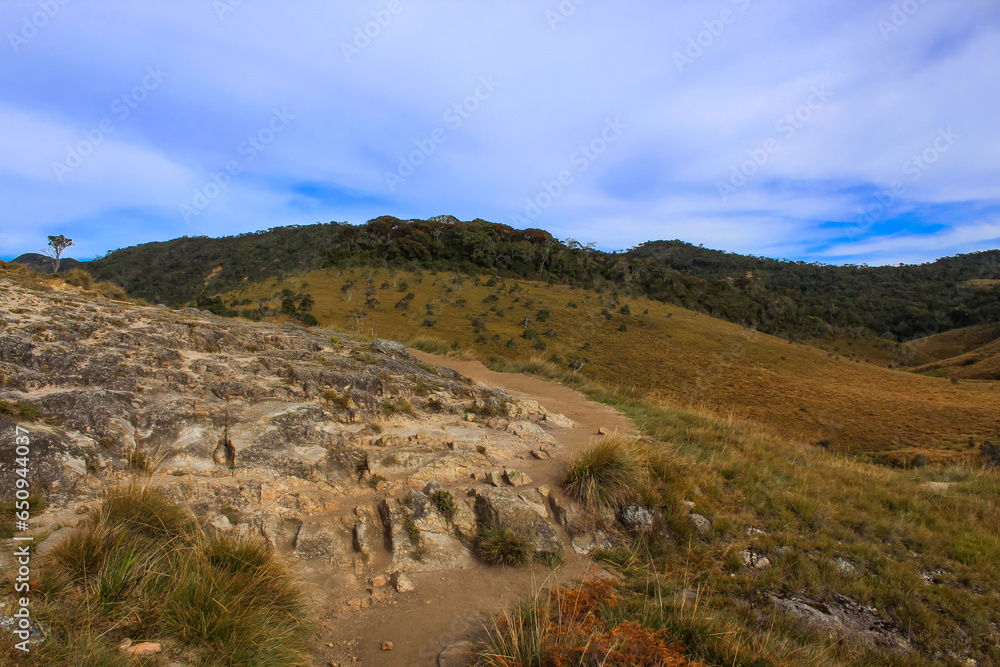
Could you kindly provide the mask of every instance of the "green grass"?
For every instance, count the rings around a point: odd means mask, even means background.
[[[478,539],[477,548],[478,553],[482,560],[489,564],[503,566],[521,566],[529,564],[533,557],[533,547],[531,541],[525,536],[511,527],[500,524],[495,524],[481,529]]]
[[[16,663],[26,665],[123,665],[137,662],[125,661],[116,647],[126,639],[161,642],[168,656],[183,649],[185,665],[254,665],[272,667],[307,665],[313,631],[305,597],[264,543],[225,536],[206,536],[186,511],[152,490],[131,487],[110,490],[104,503],[86,528],[61,544],[37,564],[38,580],[32,600],[33,617],[51,627],[57,640],[49,640]],[[7,637],[0,640],[0,650],[14,650]],[[145,664],[163,664],[158,657]]]

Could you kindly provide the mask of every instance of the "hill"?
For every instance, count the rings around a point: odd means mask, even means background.
[[[135,296],[172,306],[196,302],[236,286],[316,268],[369,266],[444,271],[525,279],[588,288],[678,305],[772,334],[799,339],[870,336],[902,341],[958,327],[1000,321],[999,251],[962,255],[919,266],[883,267],[836,267],[742,256],[699,248],[676,241],[653,241],[626,253],[604,253],[571,240],[560,242],[542,229],[519,230],[481,220],[463,222],[449,216],[425,220],[402,220],[387,215],[358,226],[336,223],[280,228],[218,239],[196,237],[124,248],[90,263],[85,267],[99,279],[115,281]]]
[[[647,374],[684,353],[703,388],[726,384],[742,366],[763,366],[782,349],[797,367],[810,363],[836,383],[836,357],[664,304],[521,280],[378,269],[326,270],[289,278],[255,303],[225,302],[264,322],[227,319],[191,309],[176,311],[101,296],[101,292],[0,262],[0,430],[22,434],[16,445],[31,453],[0,459],[0,532],[33,536],[30,631],[37,642],[18,665],[255,664],[267,667],[319,664],[447,664],[444,654],[476,652],[477,666],[560,664],[828,667],[957,667],[1000,662],[1000,514],[994,444],[959,465],[891,469],[778,434],[769,424],[668,400],[666,393],[585,377],[601,361],[589,358],[579,371],[519,357],[528,342],[615,354],[634,342],[632,331],[658,325],[663,335],[648,340],[670,349],[616,370]],[[489,371],[476,362],[419,353],[385,341],[279,321],[311,313],[355,327],[444,332],[479,328],[498,368],[530,370],[560,381]],[[959,383],[878,368],[872,379],[904,393],[926,390],[924,409],[934,411],[949,387],[971,405],[983,383]],[[17,559],[0,549],[0,609],[25,607],[13,589]],[[15,526],[14,491],[30,464],[29,528]],[[716,377],[696,363],[721,344],[730,364]],[[160,654],[142,660],[125,654],[130,645],[155,639]],[[915,395],[884,391],[872,400],[913,406]],[[539,335],[503,339],[503,333],[533,324],[549,327]],[[9,618],[0,624],[0,649],[14,656]],[[423,339],[420,347],[452,347],[445,340]],[[363,318],[357,301],[371,291]],[[794,381],[788,368],[772,382]],[[589,584],[566,584],[590,572]]]
[[[1000,275],[1000,249],[954,256],[919,265],[881,266],[835,266],[746,256],[698,247],[676,241],[651,241],[629,251],[627,256],[637,259],[647,259],[706,280],[726,280],[747,285],[747,290],[758,294],[771,293],[789,295],[797,312],[786,314],[786,321],[807,326],[810,321],[823,322],[842,329],[861,327],[879,336],[902,341],[934,334],[955,328],[1000,321],[1000,291],[996,288]]]
[[[52,269],[52,261],[48,256],[38,253],[25,253],[11,260],[14,263],[20,264],[33,270],[45,273],[51,273]],[[85,263],[69,257],[62,257],[60,263],[60,268],[59,273],[62,274],[74,269],[83,267]]]
[[[992,380],[1000,380],[1000,325],[984,325],[960,329],[913,341],[912,346],[922,353],[935,357],[935,360],[916,367],[913,371],[931,375],[944,376],[967,379]]]
[[[968,457],[967,441],[993,438],[1000,430],[1000,394],[989,383],[951,381],[886,367],[885,360],[925,359],[909,345],[868,339],[828,341],[829,351],[793,342],[655,300],[513,278],[470,276],[454,272],[404,271],[387,268],[330,268],[259,284],[247,284],[222,296],[215,305],[251,319],[315,318],[321,326],[345,328],[357,334],[413,341],[429,350],[492,360],[499,364],[532,359],[600,381],[659,396],[677,405],[699,406],[756,420],[785,436],[825,442],[836,451],[875,455],[886,461],[905,465],[921,456],[930,461],[960,461]]]

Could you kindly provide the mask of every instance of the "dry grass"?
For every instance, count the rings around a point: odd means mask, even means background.
[[[308,664],[307,651],[313,634],[304,597],[264,544],[223,536],[207,537],[187,512],[150,489],[133,487],[110,490],[98,513],[84,530],[72,536],[35,565],[38,577],[32,602],[33,618],[52,627],[53,637],[12,664],[35,665],[135,665],[116,648],[124,640],[161,642],[168,656],[183,653],[185,665],[252,665],[282,667]],[[8,636],[0,639],[0,649],[15,655]],[[143,664],[165,664],[159,656]]]
[[[588,506],[603,509],[615,509],[624,504],[639,498],[643,489],[648,487],[650,482],[650,472],[645,453],[636,440],[619,436],[608,436],[584,451],[570,464],[562,484],[570,495]]]
[[[608,580],[595,580],[567,588],[542,590],[532,598],[498,616],[489,630],[489,640],[477,663],[477,667],[574,667],[580,665],[599,665],[609,667],[699,667],[699,663],[687,661],[683,648],[663,627],[652,628],[634,620],[620,620],[615,617],[633,598]]]
[[[460,287],[450,274],[395,272],[387,269],[349,270],[326,269],[278,282],[246,286],[222,298],[265,302],[286,287],[315,296],[314,313],[325,327],[353,330],[359,295],[349,301],[340,287],[352,279],[361,291],[368,278],[381,305],[366,311],[366,332],[399,340],[425,339],[420,349],[521,365],[525,371],[546,375],[582,362],[579,375],[613,385],[622,384],[680,405],[733,411],[742,417],[768,424],[777,433],[816,442],[829,438],[835,450],[854,452],[900,451],[914,448],[931,452],[930,460],[973,437],[979,440],[995,438],[1000,429],[1000,393],[981,382],[950,383],[947,378],[928,377],[885,367],[888,359],[907,360],[910,354],[903,345],[881,350],[871,341],[822,341],[827,351],[758,333],[730,323],[659,302],[619,297],[610,308],[611,294],[527,281],[501,280],[488,287],[486,277],[465,279]],[[396,309],[401,281],[415,297],[407,310]],[[423,327],[426,303],[433,305],[435,327]],[[619,313],[628,304],[630,316]],[[544,353],[534,347],[544,342]]]

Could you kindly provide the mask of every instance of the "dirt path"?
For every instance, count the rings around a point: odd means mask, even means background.
[[[439,651],[454,642],[483,639],[483,619],[521,597],[532,594],[540,588],[584,577],[594,566],[589,558],[567,548],[565,561],[556,571],[539,564],[524,568],[496,568],[477,564],[467,569],[423,573],[411,576],[416,590],[392,601],[322,619],[325,626],[323,644],[335,644],[324,653],[320,666],[339,665],[436,666]],[[628,434],[634,431],[631,422],[616,410],[589,401],[579,392],[549,381],[529,376],[492,372],[479,362],[461,361],[410,350],[421,361],[452,368],[480,384],[502,388],[515,398],[536,400],[549,411],[562,414],[575,421],[576,427],[554,431],[557,443],[552,460],[520,459],[516,461],[497,461],[498,466],[508,464],[530,475],[534,487],[546,484],[556,495],[568,461],[595,439],[599,427]],[[383,642],[392,642],[392,651],[382,650]]]

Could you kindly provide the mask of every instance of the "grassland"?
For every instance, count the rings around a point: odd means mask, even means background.
[[[986,382],[952,383],[948,378],[930,377],[888,367],[890,359],[912,359],[917,353],[895,343],[821,342],[828,350],[763,334],[702,314],[650,300],[617,298],[613,294],[527,281],[474,278],[447,273],[328,269],[245,287],[222,296],[225,302],[248,312],[262,304],[279,311],[282,289],[314,297],[311,314],[324,326],[360,335],[386,337],[406,341],[422,338],[425,345],[498,362],[530,359],[548,360],[606,384],[632,387],[680,406],[705,407],[765,424],[778,435],[816,442],[828,439],[836,452],[879,453],[883,460],[904,464],[923,454],[930,461],[961,461],[971,457],[965,447],[970,437],[980,441],[1000,434],[1000,394]]]
[[[756,423],[703,410],[681,408],[625,388],[611,388],[555,368],[513,363],[507,371],[541,370],[630,415],[644,435],[639,444],[653,461],[645,488],[635,490],[659,515],[655,529],[626,546],[597,554],[623,575],[625,580],[597,613],[605,622],[634,622],[658,636],[682,642],[690,658],[714,665],[777,665],[797,667],[972,665],[1000,664],[1000,475],[979,466],[932,466],[916,469],[892,469],[809,446],[799,440],[780,437]],[[834,629],[801,625],[778,609],[774,600],[801,596],[827,603],[845,596],[874,612],[882,637],[846,637]],[[562,633],[537,621],[547,602],[535,598],[497,620],[492,647],[480,664],[513,666],[532,663],[496,658],[513,655],[511,625],[523,643]],[[771,565],[760,570],[746,566],[738,554],[748,549],[769,556]],[[712,522],[709,534],[695,532],[686,501]]]

